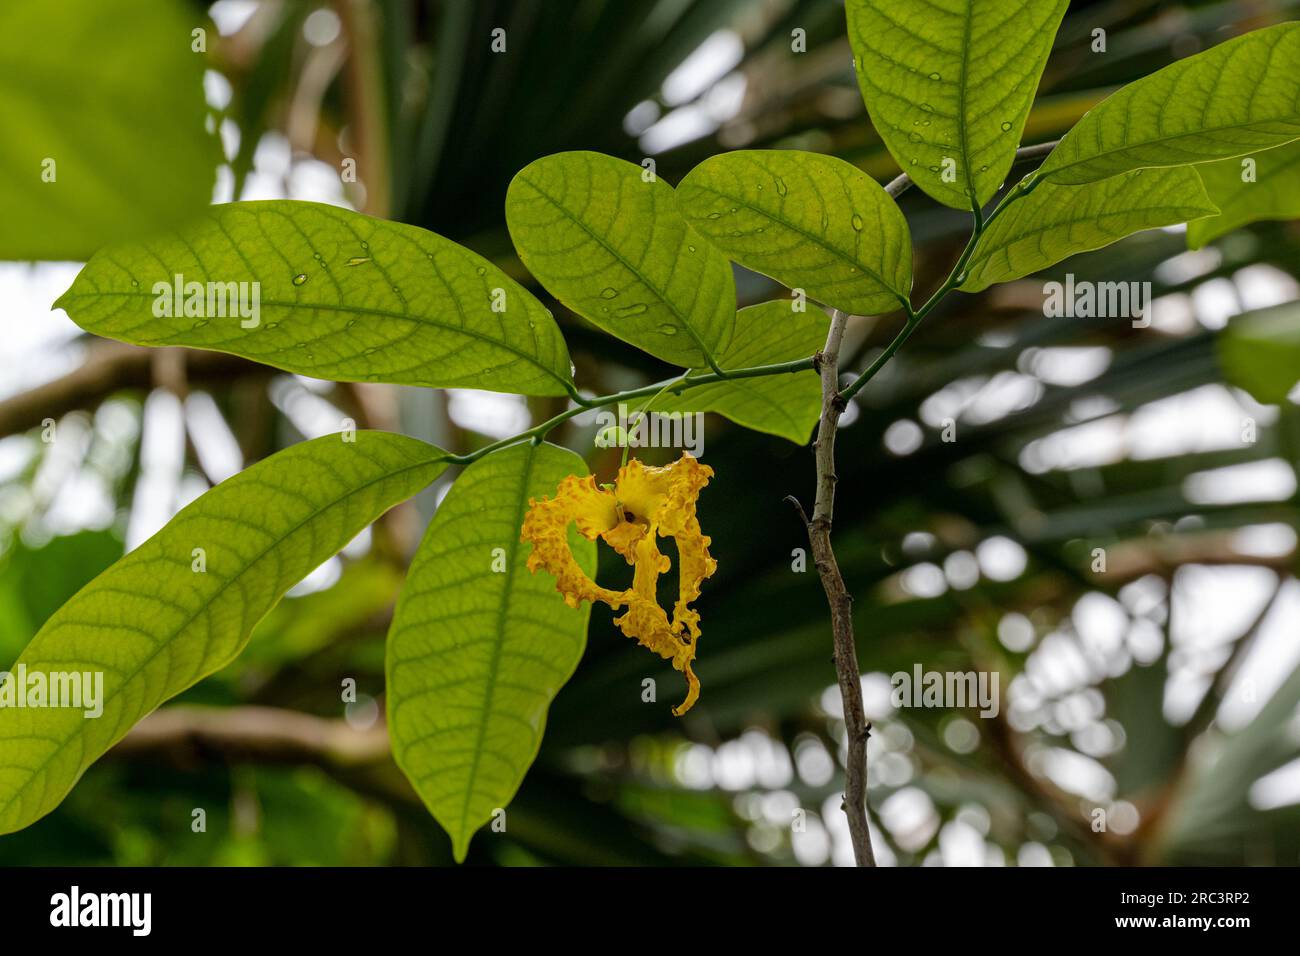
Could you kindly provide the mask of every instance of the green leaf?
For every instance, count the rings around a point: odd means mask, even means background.
[[[133,344],[183,346],[233,353],[291,372],[334,381],[377,381],[434,387],[462,387],[540,395],[566,395],[573,389],[566,345],[551,314],[533,296],[487,260],[432,232],[317,203],[277,200],[220,205],[180,232],[97,252],[58,303],[85,330]],[[178,298],[172,290],[178,276],[201,292],[220,286],[229,299],[204,298],[195,316],[189,292]],[[234,308],[235,293],[243,291],[243,312]]]
[[[1178,167],[1134,172],[1083,186],[1058,186],[1042,181],[1025,197],[1013,200],[990,224],[977,243],[966,268],[967,277],[959,287],[964,292],[977,292],[991,285],[1029,275],[1077,253],[1101,248],[1137,231],[1180,223],[1216,213],[1194,169]]]
[[[200,211],[210,203],[216,168],[221,159],[217,140],[203,128],[207,111],[203,89],[204,54],[191,52],[191,30],[201,25],[181,4],[159,0],[128,0],[110,5],[99,0],[42,0],[0,3],[0,218],[0,259],[84,260],[103,244],[171,226]]]
[[[1243,35],[1177,62],[1120,89],[1088,112],[1055,148],[1038,172],[1053,183],[1078,184],[1102,179],[1135,169],[1205,162],[1276,146],[1300,137],[1300,23],[1287,23]]]
[[[642,167],[598,153],[577,151],[545,156],[522,169],[510,183],[506,203],[507,226],[524,264],[558,300],[605,331],[667,362],[689,367],[709,365],[730,341],[736,306],[731,264],[691,228],[678,212],[672,188],[656,178],[645,181]]]
[[[1300,309],[1294,303],[1233,318],[1217,338],[1219,360],[1227,381],[1246,390],[1258,401],[1268,404],[1281,404],[1300,380]]]
[[[834,157],[793,150],[746,150],[715,156],[698,165],[677,187],[677,201],[682,214],[698,231],[733,260],[793,288],[799,288],[818,301],[852,314],[874,315],[892,311],[907,301],[911,285],[911,248],[907,222],[893,200],[874,180],[847,162]]]
[[[950,0],[913,4],[876,0],[847,0],[848,32],[860,88],[872,122],[896,161],[923,191],[945,205],[970,211],[973,198],[982,207],[1001,186],[1011,166],[1054,36],[1068,4],[1067,0]]]
[[[1187,236],[1189,248],[1195,249],[1248,223],[1264,220],[1300,218],[1300,139],[1289,144],[1264,151],[1250,157],[1237,158],[1197,166],[1208,194],[1220,210],[1220,215],[1199,220],[1189,225]],[[1248,160],[1251,179],[1246,178]]]
[[[466,468],[439,507],[416,554],[396,610],[387,645],[387,707],[394,757],[433,815],[450,835],[456,860],[463,861],[473,833],[512,798],[538,751],[550,702],[575,669],[584,651],[590,606],[568,608],[548,573],[530,574],[520,531],[530,499],[553,495],[564,476],[588,473],[580,456],[552,445],[523,443],[488,455]],[[570,544],[577,561],[589,576],[595,573],[595,545],[570,528]]]
[[[821,412],[820,377],[811,370],[800,372],[734,380],[699,386],[677,396],[666,394],[651,405],[652,412],[716,412],[745,427],[782,437],[798,444],[806,444]],[[825,345],[829,321],[817,308],[806,312],[792,312],[791,302],[778,300],[738,310],[733,342],[721,358],[724,367],[737,368],[782,362],[812,356]]]
[[[293,446],[221,483],[178,513],[161,531],[99,575],[47,621],[11,669],[25,668],[26,675],[83,672],[102,673],[102,716],[87,719],[84,709],[0,707],[0,834],[24,828],[58,805],[89,765],[160,704],[225,666],[240,653],[253,627],[293,585],[345,545],[380,514],[423,488],[443,470],[441,450],[408,437],[362,430],[351,443],[331,435]]]

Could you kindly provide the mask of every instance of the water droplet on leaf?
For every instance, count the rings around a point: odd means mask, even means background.
[[[303,285],[307,280],[307,275],[301,273],[294,276],[292,280],[292,283],[297,286]]]

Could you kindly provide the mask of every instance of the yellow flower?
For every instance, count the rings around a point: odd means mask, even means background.
[[[713,470],[686,453],[667,467],[648,467],[634,459],[620,469],[613,489],[598,487],[593,476],[563,478],[554,498],[531,499],[520,537],[534,546],[527,562],[530,572],[543,568],[557,578],[557,588],[572,608],[584,601],[602,601],[616,610],[626,606],[628,611],[613,621],[624,633],[671,662],[688,680],[687,698],[672,711],[679,716],[689,710],[699,696],[699,683],[691,667],[700,633],[698,612],[689,606],[699,596],[702,581],[713,574],[717,564],[707,551],[711,539],[703,535],[695,513],[698,495],[713,474]],[[568,546],[568,526],[572,522],[588,540],[602,539],[634,566],[633,585],[625,591],[603,588],[581,570]],[[671,620],[656,600],[658,575],[670,569],[671,561],[659,551],[656,539],[659,534],[676,540],[679,562],[679,592]]]

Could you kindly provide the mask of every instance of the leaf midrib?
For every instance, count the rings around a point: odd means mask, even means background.
[[[973,16],[973,2],[969,2],[964,5],[963,42],[961,51],[960,78],[958,83],[957,122],[965,178],[969,197],[973,203],[978,203],[978,193],[974,178],[969,142],[968,118],[966,114],[966,104],[969,75],[969,53],[972,40]]]
[[[712,365],[714,361],[713,355],[694,328],[673,302],[660,288],[630,262],[617,250],[572,213],[550,194],[541,188],[531,179],[521,176],[521,180],[541,196],[567,219],[585,232],[588,236],[617,260],[640,281],[649,288],[677,319],[693,340],[708,364]]]
[[[434,317],[414,317],[408,314],[384,309],[338,304],[319,305],[295,301],[258,298],[261,305],[284,308],[290,310],[303,309],[334,312],[345,314],[370,315],[401,320],[417,326],[423,325],[454,332],[489,344],[518,357],[526,363],[544,372],[565,387],[566,393],[572,381],[541,362],[541,360],[502,341],[473,330],[440,321]],[[106,297],[151,299],[152,295],[147,293],[118,291],[103,291],[91,293],[73,293],[71,290],[55,302],[56,307],[65,308],[64,303],[79,299],[89,300]],[[220,348],[191,344],[190,347],[213,351],[228,351]],[[133,344],[157,345],[141,340]]]
[[[164,641],[121,681],[118,693],[125,691],[146,667],[180,634],[186,630],[220,598],[229,587],[270,554],[272,550],[304,528],[309,523],[335,507],[351,496],[366,490],[376,484],[446,460],[444,456],[388,472],[349,490],[295,525],[246,564],[243,570],[231,576],[191,616],[178,626],[170,639]],[[40,775],[44,774],[52,760],[79,735],[74,733],[63,739],[49,755],[29,773],[25,787]],[[0,823],[23,792],[23,787],[17,787],[10,798],[0,805]],[[201,674],[196,680],[167,696],[172,698],[204,678],[208,674]],[[111,748],[130,728],[114,738],[105,749]]]
[[[693,183],[694,188],[711,193],[725,199],[735,202],[756,213],[803,236],[841,260],[857,268],[877,282],[886,292],[901,300],[902,296],[892,283],[862,262],[846,255],[834,247],[828,244],[826,240],[783,218],[779,218],[763,208],[756,206],[744,197],[732,195],[714,187]]]
[[[1096,180],[1080,183],[1054,182],[1053,177],[1056,173],[1089,163],[1097,159],[1153,145],[1172,142],[1205,134],[1245,128],[1266,123],[1292,123],[1300,127],[1300,112],[1296,112],[1291,119],[1252,120],[1248,122],[1200,128],[1170,136],[1164,136],[1147,139],[1088,154],[1085,158],[1073,160],[1041,173],[1043,181],[1052,182],[1056,185],[1069,186],[1085,185]],[[1166,168],[1177,166],[1192,166],[1250,155],[1261,150],[1257,145],[1237,154],[1212,157],[1200,162],[1173,162],[1165,164],[1154,164],[1135,167],[1139,169]],[[1300,139],[1300,133],[1295,137],[1262,149],[1278,148]],[[1055,156],[1059,151],[1059,147],[1052,152]],[[1108,175],[1101,179],[1112,177]]]
[[[509,600],[516,575],[516,559],[522,535],[512,534],[507,555],[507,571],[502,598],[499,604],[492,655],[489,663],[488,680],[482,713],[467,779],[458,828],[461,839],[465,840],[466,851],[471,833],[466,833],[469,805],[473,794],[491,712],[491,707],[499,675]],[[528,499],[528,490],[537,457],[538,446],[530,443],[517,501],[514,528],[522,527]]]
[[[1203,207],[1196,207],[1180,201],[1171,201],[1170,203],[1144,206],[1131,206],[1109,213],[1099,213],[1054,220],[1025,230],[1015,235],[1011,242],[1001,242],[997,245],[991,245],[988,252],[981,254],[979,244],[971,258],[971,264],[987,261],[992,254],[1010,248],[1013,244],[1063,228],[1067,228],[1086,223],[1097,223],[1104,219],[1133,214],[1153,214],[1165,210],[1176,210],[1180,212],[1188,210],[1203,211]],[[998,242],[1000,234],[991,232],[986,234],[990,242]],[[1017,221],[1011,220],[1006,228],[1011,229],[1015,227]],[[1213,211],[1206,214],[1213,215]]]
[[[1182,212],[1192,209],[1203,211],[1198,207],[1191,207],[1177,201],[1166,205],[1131,207],[1111,213],[1080,216],[1054,221],[1027,230],[1017,235],[1011,240],[990,246],[987,251],[981,253],[981,246],[978,242],[968,264],[969,280],[960,286],[959,290],[974,294],[1001,280],[995,278],[980,288],[974,287],[983,280],[996,255],[1002,255],[1006,260],[1006,265],[1010,268],[1010,249],[1031,238],[1041,241],[1041,237],[1050,232],[1062,228],[1069,229],[1075,226],[1088,223],[1098,223],[1104,219],[1120,215],[1156,213],[1166,209]],[[1078,250],[1070,255],[1075,255],[1101,248],[1135,233],[1129,232],[1100,246]],[[996,242],[1003,233],[990,231],[984,234],[981,241]],[[1018,219],[1004,220],[1006,230],[1015,229]],[[1152,227],[1146,227],[1135,231],[1146,231]],[[1207,212],[1202,218],[1216,214]]]

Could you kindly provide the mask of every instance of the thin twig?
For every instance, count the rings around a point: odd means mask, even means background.
[[[834,445],[838,422],[846,404],[839,393],[838,360],[848,316],[834,309],[826,343],[817,360],[822,385],[823,405],[814,448],[817,479],[816,497],[812,517],[808,518],[796,499],[794,503],[805,523],[812,553],[831,611],[834,660],[843,706],[847,740],[846,778],[843,808],[848,820],[850,836],[858,866],[875,866],[866,812],[867,776],[867,743],[871,730],[865,719],[852,619],[852,597],[847,590],[833,551],[830,538],[836,481]]]

